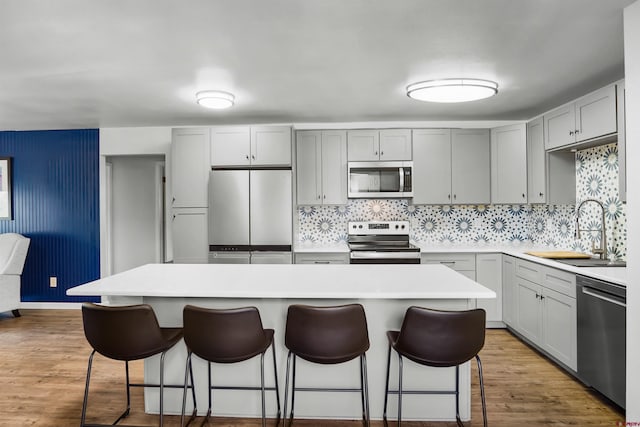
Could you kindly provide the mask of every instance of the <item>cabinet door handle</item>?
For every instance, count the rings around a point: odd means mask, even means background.
[[[447,198],[450,200],[451,198],[451,194],[448,194]]]
[[[249,159],[249,155],[246,155],[245,157],[248,161]]]
[[[321,195],[318,195],[317,198],[319,201],[321,199]]]
[[[255,155],[252,155],[251,157],[254,161],[255,159]]]
[[[543,193],[541,191],[539,194],[540,197],[543,197]]]
[[[172,199],[172,204],[175,203],[175,199],[176,200],[174,196]]]
[[[375,151],[374,154],[375,155],[377,156],[378,155],[378,151]]]
[[[525,198],[526,197],[524,192],[523,194],[522,192],[522,197]]]
[[[326,199],[326,195],[327,194],[323,195],[323,199]]]
[[[576,134],[580,133],[580,130],[575,130],[574,133]]]
[[[176,215],[174,214],[172,218],[172,220],[175,220],[176,219]]]
[[[456,201],[457,196],[455,193],[453,196],[454,201],[455,199]]]
[[[317,264],[330,264],[330,261],[315,261],[312,263]]]
[[[540,297],[541,296],[537,293],[534,295],[536,295],[536,299],[539,299]]]
[[[569,131],[569,135],[574,135],[574,131]]]
[[[540,295],[540,299],[542,300],[546,298],[542,295]]]
[[[381,150],[380,155],[383,156],[384,154],[383,150],[382,152]]]

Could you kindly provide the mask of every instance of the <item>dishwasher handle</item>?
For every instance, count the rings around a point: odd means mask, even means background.
[[[582,293],[589,296],[609,302],[622,307],[626,307],[626,299],[620,299],[620,298],[603,292],[596,289],[583,286],[582,289]]]

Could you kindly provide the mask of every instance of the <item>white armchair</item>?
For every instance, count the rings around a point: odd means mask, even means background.
[[[12,310],[14,316],[19,318],[21,276],[30,242],[30,239],[15,233],[0,234],[0,312]]]

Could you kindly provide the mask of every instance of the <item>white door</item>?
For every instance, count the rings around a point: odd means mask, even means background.
[[[411,203],[418,204],[451,204],[451,129],[425,129],[413,131],[413,186],[414,196]]]
[[[257,126],[251,128],[251,164],[254,166],[268,165],[273,166],[286,166],[291,165],[291,128],[287,126]]]
[[[575,142],[575,106],[574,103],[558,108],[544,115],[544,123],[545,149],[548,150],[567,145]]]
[[[452,180],[452,204],[490,204],[491,175],[490,168],[490,131],[486,129],[453,129],[452,136],[451,158],[452,162],[451,172]]]
[[[186,128],[172,130],[172,156],[171,160],[172,204],[172,208],[185,207],[207,207],[207,188],[209,165],[209,128]]]
[[[249,166],[251,161],[250,127],[224,127],[215,127],[211,129],[211,155],[210,162],[212,166]]]
[[[577,141],[585,140],[617,132],[616,97],[616,91],[615,84],[599,90],[580,99],[575,102],[576,126],[576,137]]]
[[[529,203],[546,203],[546,154],[544,146],[543,121],[542,116],[527,124],[527,166],[528,188],[527,195]]]
[[[207,220],[207,208],[178,208],[173,210],[172,228],[173,238],[173,259],[174,263],[208,263]]]
[[[497,204],[520,204],[527,203],[527,156],[526,123],[491,129],[491,202]]]
[[[351,161],[374,161],[379,160],[379,130],[355,130],[347,132],[348,160]]]
[[[540,304],[541,286],[516,276],[516,291],[517,305],[516,314],[517,328],[520,333],[533,342],[540,345],[542,333],[541,311]]]
[[[517,331],[517,325],[515,319],[516,304],[515,265],[514,259],[511,257],[503,255],[502,258],[502,282],[503,288],[502,315],[504,323],[515,328]]]
[[[496,253],[494,254],[476,254],[476,281],[494,291],[496,294],[496,299],[477,299],[477,307],[485,309],[487,322],[502,322],[502,258],[501,254]]]
[[[322,163],[321,131],[298,131],[296,134],[296,149],[297,205],[317,205],[322,203]]]
[[[577,322],[576,299],[554,291],[550,289],[544,288],[542,298],[542,304],[543,312],[542,316],[543,324],[543,334],[544,338],[542,344],[543,349],[573,370],[577,370]]]
[[[391,161],[395,161],[412,160],[412,134],[410,129],[387,129],[379,131],[380,160]]]
[[[321,154],[322,162],[321,172],[322,190],[322,203],[339,205],[342,204],[347,204],[347,137],[345,131],[322,131],[322,137]]]

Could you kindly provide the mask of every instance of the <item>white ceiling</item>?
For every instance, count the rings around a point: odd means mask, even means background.
[[[530,118],[550,108],[623,77],[623,8],[635,0],[133,0],[0,0],[0,130],[267,123],[465,120],[517,120]],[[412,82],[451,77],[486,78],[500,83],[498,96],[466,104],[431,104],[412,100],[405,95],[405,87]],[[236,106],[222,112],[207,110],[195,104],[195,92],[214,88],[236,94]]]

